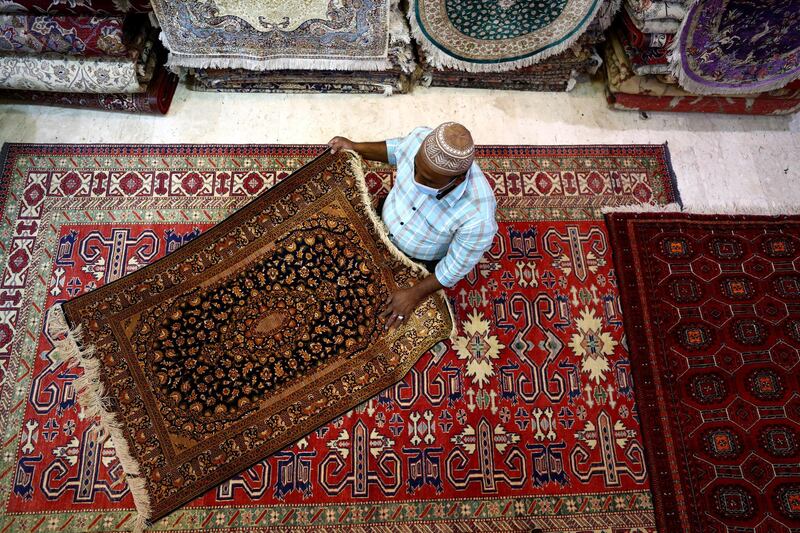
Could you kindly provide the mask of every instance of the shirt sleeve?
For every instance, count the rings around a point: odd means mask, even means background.
[[[388,163],[392,165],[397,165],[397,156],[400,145],[405,139],[405,137],[398,137],[396,138],[388,139],[385,141],[387,150]]]
[[[444,286],[449,288],[453,286],[470,272],[480,260],[483,255],[491,246],[498,228],[495,218],[491,218],[477,223],[463,226],[457,230],[446,255],[436,266],[435,273],[438,281]]]

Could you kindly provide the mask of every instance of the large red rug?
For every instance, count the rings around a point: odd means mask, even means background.
[[[704,533],[736,531],[791,532],[800,530],[800,301],[800,217],[704,216],[669,213],[665,214],[615,214],[608,217],[630,349],[632,365],[659,530]]]
[[[610,248],[600,209],[605,206],[669,202],[675,199],[665,148],[655,146],[590,146],[582,147],[482,147],[478,159],[497,193],[500,228],[493,248],[469,276],[449,292],[460,324],[456,342],[440,343],[420,360],[403,381],[154,524],[156,530],[334,530],[347,527],[417,531],[531,530],[534,526],[549,531],[653,529],[655,525]],[[6,145],[2,176],[0,243],[0,363],[3,381],[0,396],[0,531],[119,531],[132,527],[134,506],[112,444],[75,402],[75,382],[80,372],[54,359],[52,342],[42,332],[43,310],[128,274],[185,244],[297,168],[322,149],[314,146],[120,146]],[[390,168],[376,164],[367,169],[367,181],[373,194],[386,194],[393,178]]]

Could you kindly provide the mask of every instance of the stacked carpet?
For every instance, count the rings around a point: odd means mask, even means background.
[[[423,84],[435,86],[548,91],[566,91],[571,89],[577,80],[595,72],[601,63],[594,46],[604,39],[604,32],[619,3],[609,0],[569,0],[556,7],[550,4],[529,2],[488,1],[479,6],[474,3],[449,3],[442,0],[417,0],[409,4],[409,16],[421,60]]]
[[[800,3],[796,0],[775,0],[765,3],[754,3],[747,0],[681,1],[626,0],[623,12],[611,29],[611,37],[605,51],[608,104],[616,109],[731,113],[736,114],[788,114],[800,109],[800,95],[794,82],[800,75],[800,34],[796,30],[800,20]]]
[[[108,2],[71,2],[67,5],[56,2],[49,5],[32,2],[5,2],[0,5],[0,98],[33,102],[127,111],[165,113],[178,82],[164,68],[166,56],[158,42],[157,31],[152,28],[146,15],[132,11],[146,9],[142,3],[119,5]]]
[[[431,67],[423,51],[419,51],[423,68],[422,83],[429,86],[492,89],[564,92],[572,89],[580,73],[593,73],[599,68],[601,61],[594,49],[595,39],[583,35],[573,47],[555,56],[549,57],[533,65],[503,72],[472,72],[446,67],[439,69]]]
[[[386,71],[342,71],[332,70],[310,71],[279,70],[275,71],[255,71],[243,69],[192,69],[191,74],[188,78],[188,88],[198,91],[234,92],[293,93],[326,93],[399,94],[409,92],[411,76],[398,67]]]
[[[315,0],[264,4],[253,0],[240,2],[217,0],[211,3],[203,1],[153,0],[154,12],[163,30],[163,41],[170,53],[169,65],[174,69],[188,71],[190,89],[207,91],[276,92],[355,92],[388,94],[408,91],[411,76],[416,70],[408,27],[393,0],[360,1],[348,0],[332,3],[327,0]]]
[[[711,95],[701,95],[690,93],[680,86],[675,78],[668,74],[663,75],[643,74],[638,76],[617,35],[611,35],[604,50],[604,64],[606,79],[606,96],[609,106],[619,110],[692,112],[762,115],[778,115],[792,113],[800,109],[800,82],[796,81],[782,88],[764,93],[743,94],[735,96]]]

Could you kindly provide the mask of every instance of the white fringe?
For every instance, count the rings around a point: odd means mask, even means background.
[[[620,11],[622,4],[622,0],[607,0],[602,5],[597,16],[597,20],[601,31],[606,31],[611,25],[615,18],[616,14]]]
[[[746,95],[751,96],[755,93],[761,93],[779,90],[792,82],[796,78],[785,78],[774,80],[769,83],[761,83],[756,87],[750,85],[738,87],[725,87],[711,86],[697,81],[692,78],[683,64],[681,53],[681,44],[684,32],[690,23],[695,7],[702,0],[695,0],[687,9],[687,15],[682,21],[670,46],[669,66],[671,74],[677,78],[680,86],[688,92],[699,95],[724,96],[735,96]]]
[[[129,0],[113,0],[113,5],[120,11],[124,13],[126,13],[132,8],[131,4]]]
[[[586,30],[597,15],[603,5],[603,1],[598,1],[593,10],[589,15],[583,28],[577,29],[569,38],[555,46],[549,48],[531,56],[516,60],[494,63],[479,63],[457,59],[443,51],[427,38],[421,29],[416,18],[416,4],[418,0],[409,0],[409,5],[407,15],[411,28],[413,37],[424,52],[426,60],[430,66],[439,69],[449,68],[463,71],[484,73],[495,72],[505,72],[533,65],[547,58],[563,52],[569,49]],[[620,0],[612,0],[616,3]]]
[[[75,381],[74,385],[81,405],[88,418],[99,418],[101,431],[109,436],[121,465],[137,511],[137,516],[134,523],[134,532],[138,533],[145,529],[152,514],[150,500],[144,479],[140,477],[140,465],[132,455],[123,433],[121,425],[113,411],[109,410],[110,398],[105,395],[104,386],[100,378],[101,362],[93,356],[94,348],[81,343],[81,328],[69,329],[62,307],[58,304],[47,311],[45,322],[45,328],[55,347],[55,356],[69,364],[83,367],[83,375]]]
[[[773,203],[768,206],[745,205],[729,203],[699,205],[695,206],[685,206],[681,208],[680,204],[671,203],[664,205],[656,205],[646,204],[609,207],[605,207],[601,210],[603,214],[620,213],[678,213],[704,215],[742,215],[765,216],[785,216],[800,215],[800,205],[796,204]]]
[[[173,69],[177,67],[196,68],[212,68],[243,69],[257,71],[282,70],[329,70],[352,71],[383,71],[392,68],[392,62],[388,59],[362,59],[354,60],[286,57],[272,58],[218,57],[201,57],[170,52],[167,66]],[[165,33],[161,32],[161,36],[165,46],[169,47],[166,41]]]
[[[347,150],[347,152],[356,156],[351,159],[351,166],[362,201],[365,205],[368,216],[381,240],[394,258],[420,276],[426,277],[431,274],[424,266],[413,261],[394,245],[389,238],[386,226],[372,207],[372,198],[367,187],[365,177],[362,160],[360,155],[353,151]],[[452,328],[450,334],[450,339],[454,340],[457,334],[456,315],[449,299],[442,289],[439,293],[446,303],[451,317]]]

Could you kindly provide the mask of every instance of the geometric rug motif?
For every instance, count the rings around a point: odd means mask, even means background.
[[[607,218],[621,292],[636,392],[658,526],[661,531],[709,532],[736,531],[796,531],[800,526],[800,303],[800,217],[718,216],[663,213],[655,214],[612,214]]]
[[[460,2],[449,0],[412,0],[409,5],[408,18],[417,41],[423,49],[428,62],[436,68],[452,68],[473,72],[499,72],[531,65],[565,50],[581,36],[607,1],[603,0],[560,0],[553,2],[536,2],[520,0],[497,0]]]
[[[669,203],[677,199],[664,146],[487,146],[477,148],[477,160],[497,195],[499,230],[492,247],[473,271],[447,293],[457,316],[456,341],[437,344],[395,385],[219,485],[153,525],[154,530],[202,531],[331,530],[338,528],[474,531],[508,529],[654,531],[655,525],[615,273],[601,209],[605,206]],[[118,279],[178,250],[320,153],[321,146],[127,145],[6,145],[0,185],[0,429],[0,531],[125,532],[135,520],[134,504],[112,441],[102,437],[97,423],[75,400],[75,383],[81,372],[55,358],[52,341],[43,330],[43,313],[48,307]],[[387,194],[395,174],[387,164],[368,163],[364,174],[370,192],[377,197]]]

